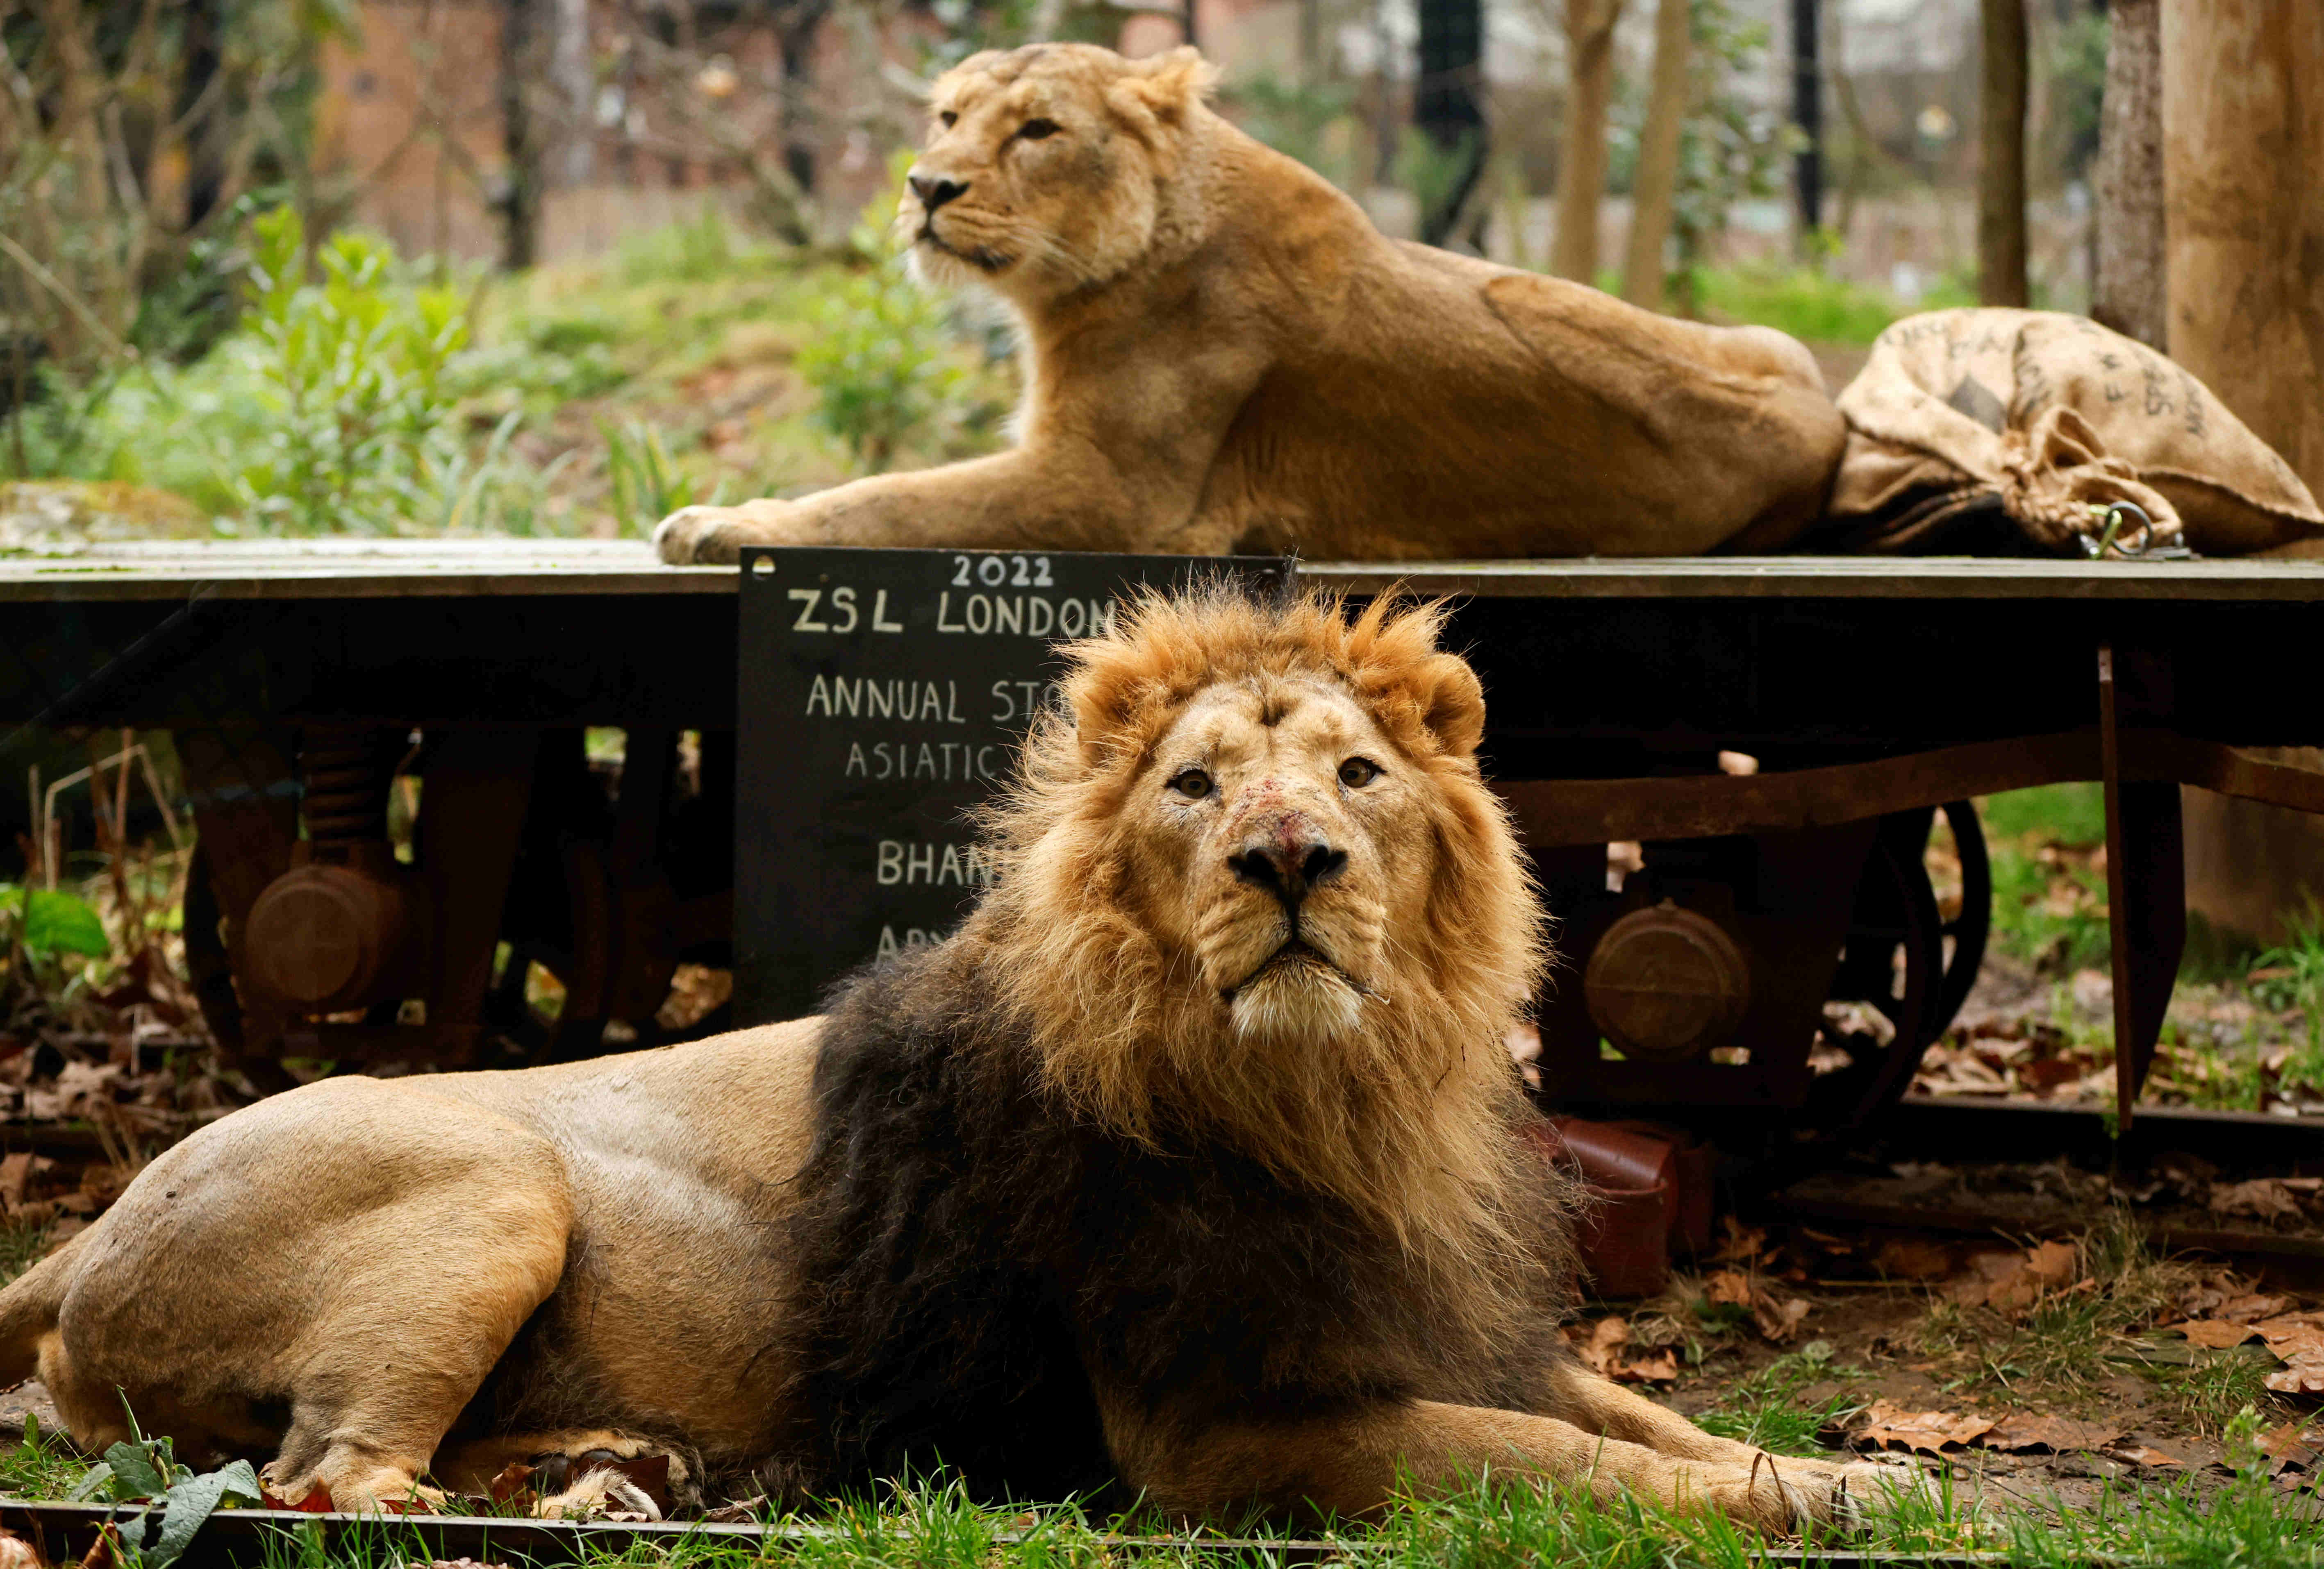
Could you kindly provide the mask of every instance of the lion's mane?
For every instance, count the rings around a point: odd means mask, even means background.
[[[834,998],[816,1072],[817,1139],[789,1235],[808,1287],[798,1315],[799,1472],[809,1486],[862,1482],[942,1460],[987,1492],[1046,1497],[1102,1487],[1111,1477],[1092,1379],[1186,1418],[1305,1413],[1353,1399],[1433,1398],[1520,1408],[1554,1356],[1572,1277],[1568,1192],[1517,1136],[1526,1107],[1500,1040],[1541,973],[1544,925],[1506,820],[1473,761],[1482,713],[1466,665],[1437,649],[1438,612],[1378,602],[1351,619],[1332,600],[1268,605],[1218,593],[1142,601],[1116,633],[1073,649],[1062,710],[1028,737],[1019,784],[986,822],[1004,875],[954,940],[863,971]],[[1122,796],[1170,718],[1206,684],[1342,682],[1427,780],[1437,871],[1420,916],[1398,932],[1391,986],[1369,1035],[1324,1053],[1255,1047],[1181,979],[1123,910],[1118,878]]]

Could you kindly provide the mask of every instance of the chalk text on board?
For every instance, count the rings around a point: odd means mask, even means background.
[[[875,880],[881,885],[944,885],[989,887],[997,880],[998,871],[989,851],[980,844],[947,842],[941,845],[882,839],[878,843]]]
[[[829,605],[824,605],[825,591],[817,588],[794,588],[788,591],[788,598],[800,607],[792,625],[792,630],[844,635],[854,632],[862,619],[853,585],[841,585],[829,590]],[[901,634],[905,625],[888,617],[888,590],[877,590],[870,629],[875,632]]]
[[[908,927],[899,938],[893,925],[882,924],[877,957],[886,959],[906,950],[929,946],[943,940],[945,933],[940,930],[932,931],[916,927]]]
[[[1012,595],[970,592],[955,603],[950,590],[940,591],[936,626],[938,633],[978,635],[1019,635],[1030,638],[1100,636],[1111,632],[1117,604],[1112,599],[1050,598],[1038,594]]]
[[[876,741],[868,748],[862,742],[851,742],[843,776],[875,781],[912,780],[944,782],[1004,781],[1013,753],[1010,747],[994,743],[899,741]]]
[[[805,711],[807,716],[890,719],[910,722],[968,723],[960,708],[955,682],[938,682],[902,677],[828,676],[817,673],[811,682]]]

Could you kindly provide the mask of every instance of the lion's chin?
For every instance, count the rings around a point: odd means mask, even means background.
[[[956,247],[936,234],[932,224],[924,224],[916,237],[913,254],[919,266],[934,271],[981,280],[1008,270],[1012,259],[986,246]]]
[[[1357,1029],[1363,1000],[1360,992],[1343,972],[1303,944],[1287,945],[1234,991],[1229,1012],[1239,1036],[1256,1041],[1281,1042],[1327,1040],[1347,1034]]]

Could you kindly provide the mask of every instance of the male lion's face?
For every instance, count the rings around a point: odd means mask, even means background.
[[[1200,693],[1167,729],[1124,803],[1134,864],[1129,892],[1166,950],[1190,959],[1194,978],[1227,1006],[1239,1033],[1278,1041],[1323,1041],[1360,1028],[1366,1003],[1388,985],[1389,926],[1421,922],[1434,866],[1422,792],[1432,787],[1344,687],[1320,676],[1214,686]]]
[[[1110,279],[1145,252],[1154,237],[1166,145],[1199,93],[1200,60],[1191,51],[1139,63],[1087,45],[1037,45],[1008,52],[978,54],[944,76],[932,90],[929,133],[900,202],[897,224],[922,278],[937,283],[982,282],[1019,298],[1054,295]]]

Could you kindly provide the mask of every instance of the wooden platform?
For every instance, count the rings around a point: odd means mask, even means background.
[[[2324,561],[2089,562],[1945,557],[1738,556],[1392,563],[1302,562],[1304,582],[1366,594],[1398,585],[1416,593],[1523,599],[1829,599],[2324,601]],[[264,600],[487,596],[732,594],[734,568],[664,566],[643,541],[502,538],[330,539],[193,542],[137,542],[0,554],[0,601],[172,600],[194,596]]]

